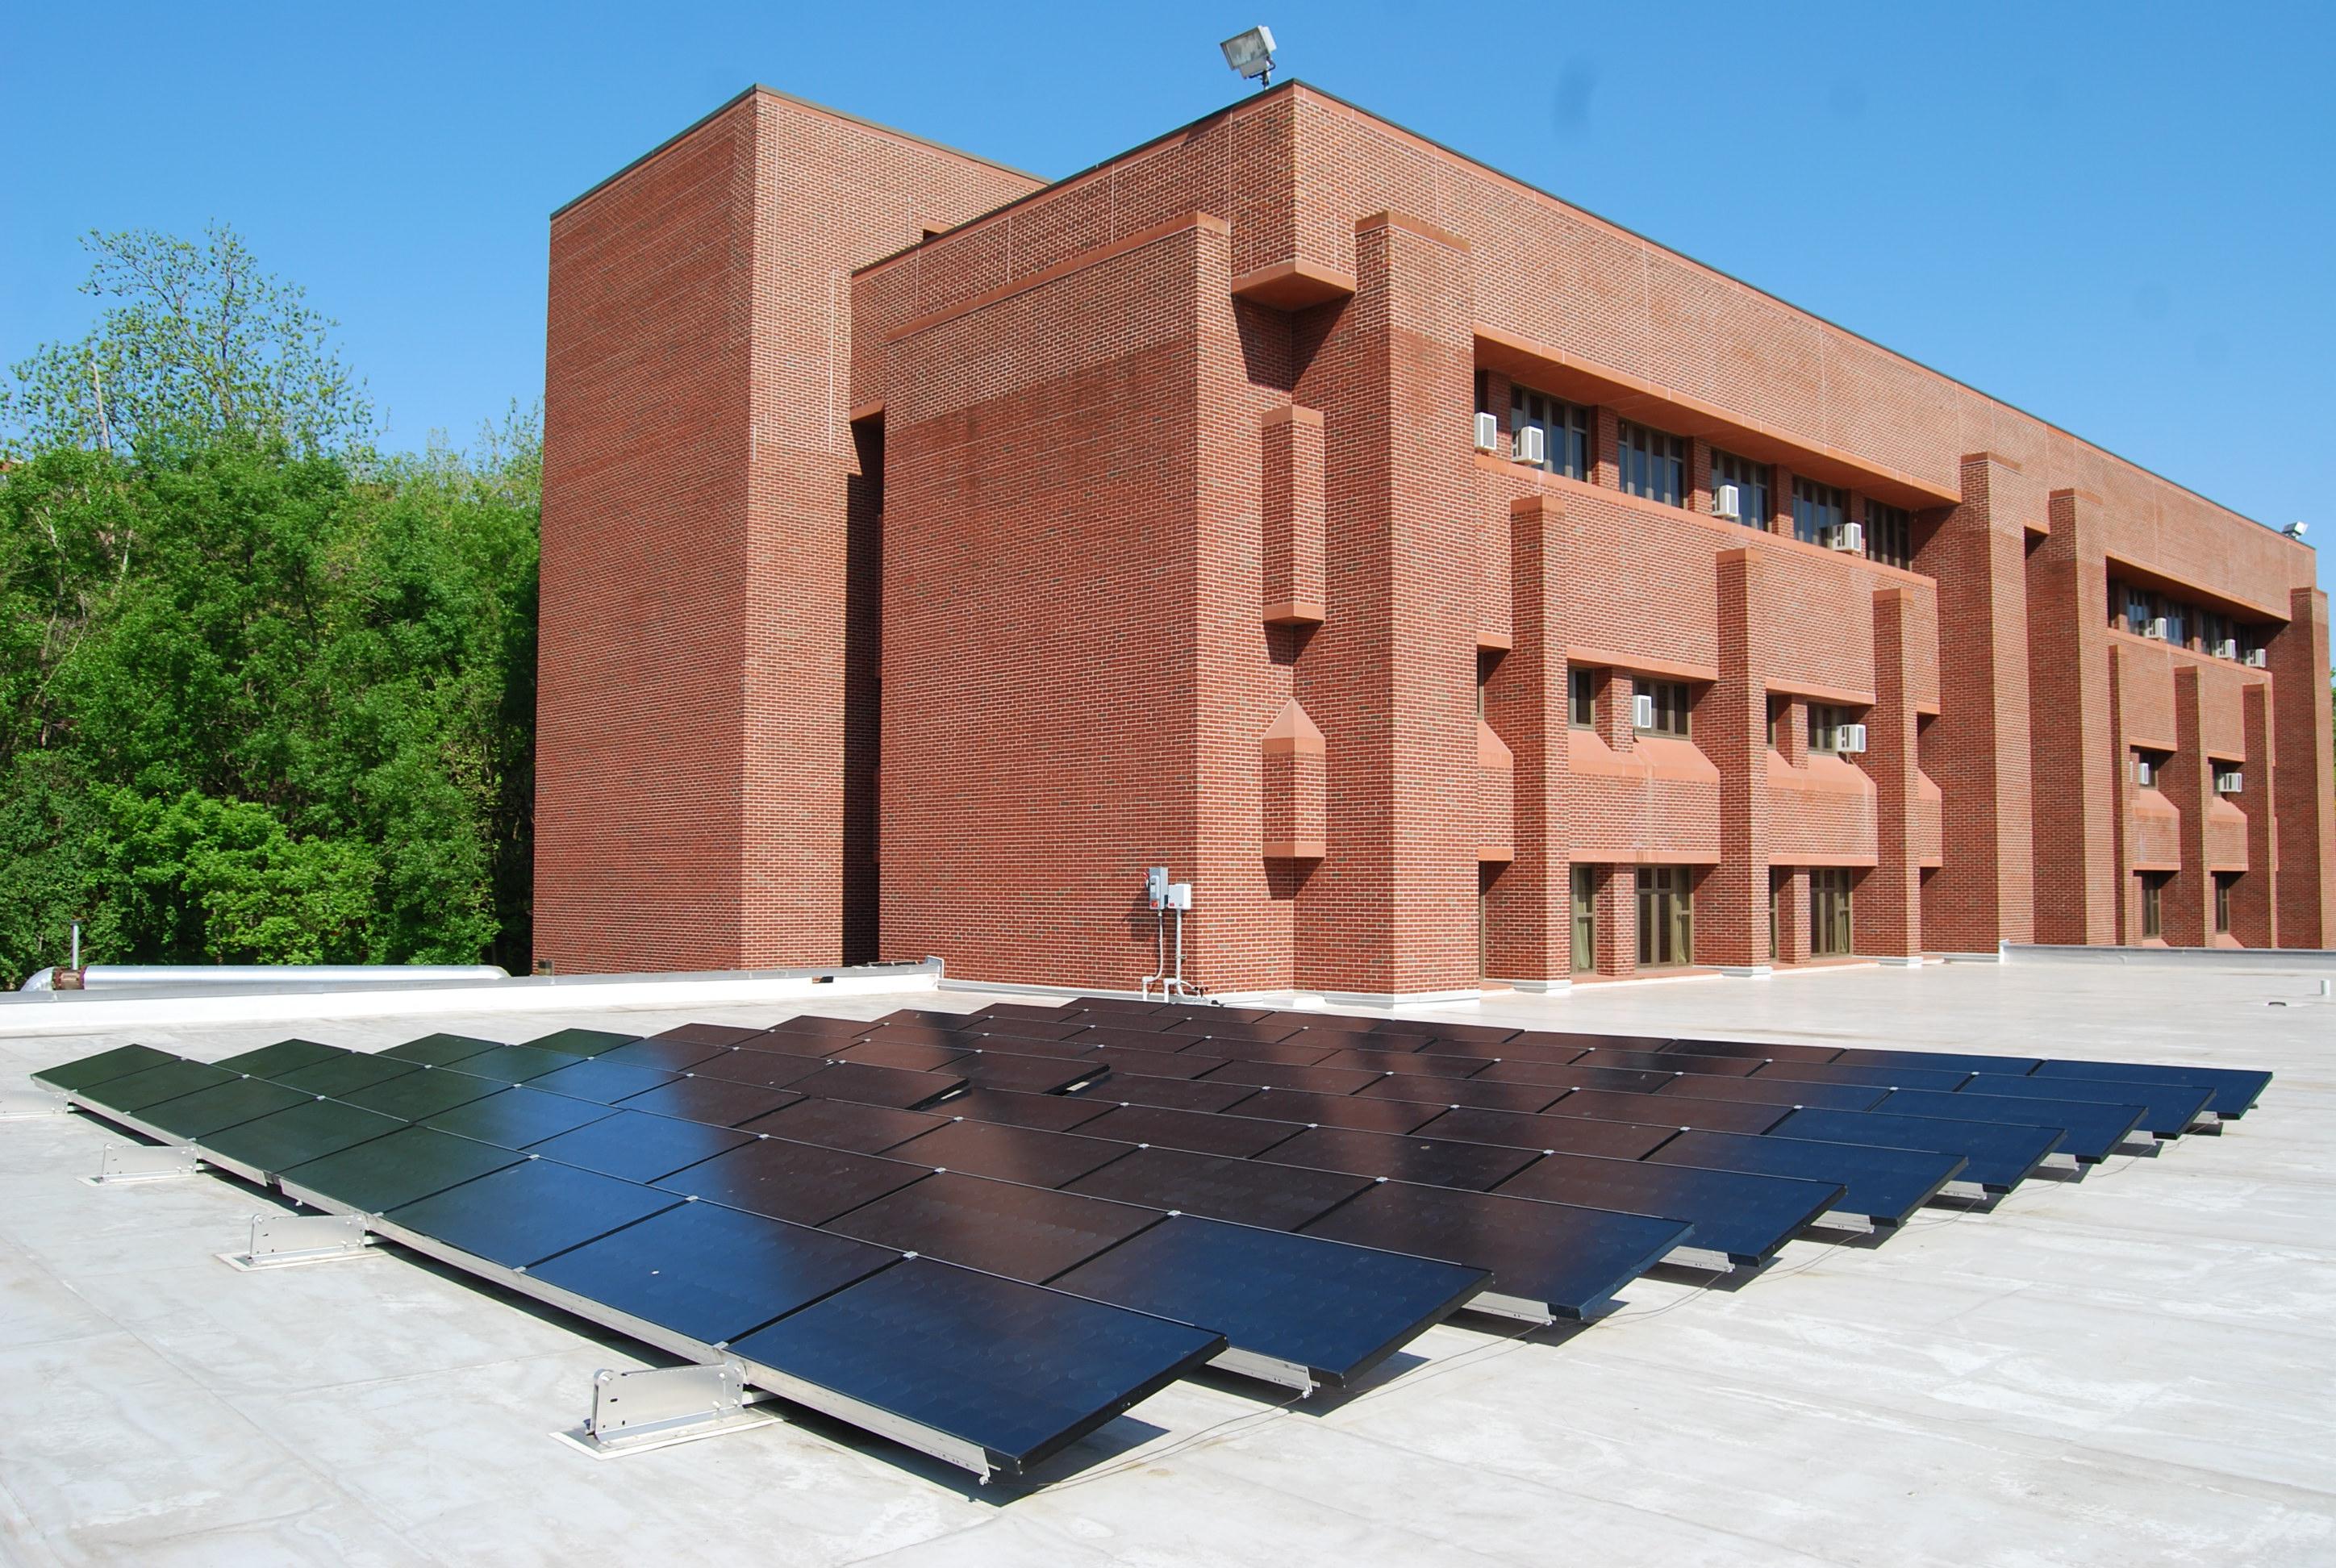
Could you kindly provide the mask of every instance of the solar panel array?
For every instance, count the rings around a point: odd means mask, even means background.
[[[1001,1004],[970,1014],[908,1009],[874,1021],[803,1015],[764,1029],[692,1024],[650,1037],[571,1028],[516,1046],[440,1033],[371,1055],[295,1038],[208,1065],[127,1046],[34,1075],[77,1105],[326,1212],[359,1214],[375,1233],[695,1359],[735,1361],[754,1384],[983,1473],[1020,1473],[1203,1363],[1307,1390],[1347,1384],[1462,1307],[1537,1322],[1588,1316],[1656,1264],[1753,1269],[1815,1222],[1891,1230],[1952,1188],[2000,1195],[2054,1161],[2092,1165],[2117,1149],[2243,1116],[2270,1082],[2267,1072],[1595,1034],[1088,998],[1054,1007]]]

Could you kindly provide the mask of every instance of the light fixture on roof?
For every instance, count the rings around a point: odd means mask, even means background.
[[[1228,65],[1246,80],[1257,80],[1261,87],[1269,83],[1276,44],[1270,28],[1261,24],[1222,43],[1221,47]]]
[[[2308,531],[2307,523],[2300,520],[2291,523],[2281,531],[2287,537],[2300,541]]]

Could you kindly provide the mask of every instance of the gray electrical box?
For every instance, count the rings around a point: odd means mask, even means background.
[[[1168,867],[1150,867],[1146,879],[1146,897],[1149,909],[1157,911],[1168,908],[1169,891],[1170,887]]]

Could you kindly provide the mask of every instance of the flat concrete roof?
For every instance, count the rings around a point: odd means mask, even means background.
[[[1404,1014],[1614,1031],[1680,1032],[2268,1067],[2280,1074],[2260,1107],[2226,1131],[2101,1165],[2081,1183],[2029,1181],[1990,1213],[1933,1209],[1877,1248],[1800,1239],[1740,1290],[1645,1278],[1595,1325],[1532,1331],[1483,1319],[1433,1329],[1354,1391],[1290,1407],[1275,1390],[1218,1375],[1171,1386],[1020,1485],[991,1485],[815,1417],[603,1462],[549,1437],[581,1420],[596,1369],[660,1364],[655,1354],[406,1254],[246,1274],[218,1263],[266,1201],[221,1176],[101,1190],[78,1182],[122,1135],[77,1115],[0,1123],[0,1387],[9,1390],[0,1462],[0,1556],[13,1562],[404,1563],[659,1560],[803,1564],[1520,1563],[1571,1559],[1766,1563],[2297,1563],[2336,1560],[2336,1018],[2315,973],[1964,964],[1594,987]],[[441,1028],[516,1040],[573,1023],[650,1032],[689,1019],[763,1023],[801,1009],[875,1018],[897,1006],[979,1008],[996,994],[924,990],[827,1003],[275,1023],[185,1033],[0,1037],[0,1088],[25,1071],[131,1039],[210,1058],[290,1035],[371,1048]]]

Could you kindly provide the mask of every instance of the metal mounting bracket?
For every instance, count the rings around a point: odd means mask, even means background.
[[[0,1121],[64,1115],[70,1114],[71,1106],[60,1096],[36,1089],[29,1090],[0,1090]]]
[[[247,1271],[377,1255],[369,1243],[361,1215],[333,1213],[301,1215],[275,1213],[252,1216],[248,1248],[240,1252],[223,1252],[215,1255],[231,1267]]]
[[[201,1167],[194,1151],[188,1146],[166,1144],[158,1145],[121,1145],[110,1147],[104,1152],[100,1174],[80,1179],[92,1186],[124,1184],[175,1179],[195,1175]]]
[[[596,1458],[609,1458],[770,1424],[778,1418],[774,1412],[752,1407],[762,1397],[748,1390],[740,1366],[728,1362],[624,1371],[603,1369],[594,1375],[592,1411],[580,1427],[552,1434],[556,1438]]]

